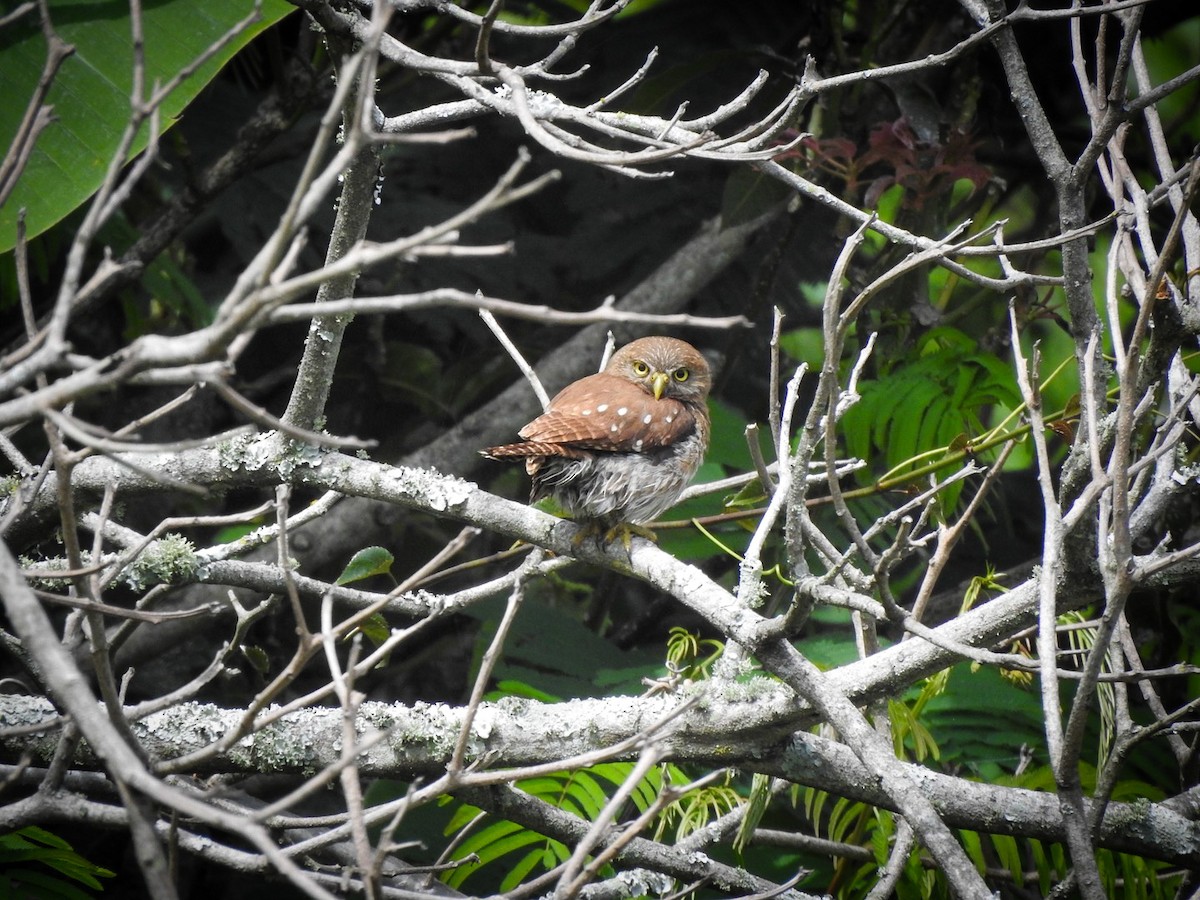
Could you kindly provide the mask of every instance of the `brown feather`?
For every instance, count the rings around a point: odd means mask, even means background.
[[[553,399],[549,410],[522,428],[518,434],[528,441],[561,444],[596,450],[627,452],[644,452],[671,444],[695,430],[695,417],[681,402],[670,398],[656,399],[641,386],[620,377],[602,373],[579,380],[568,386]]]
[[[585,458],[588,454],[586,450],[577,449],[562,443],[534,441],[527,441],[488,448],[484,451],[484,455],[492,459],[521,458],[535,456],[559,456],[569,458]]]

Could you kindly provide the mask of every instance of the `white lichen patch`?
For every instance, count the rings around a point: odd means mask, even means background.
[[[391,717],[386,729],[390,734],[389,740],[397,749],[399,755],[404,756],[409,748],[423,748],[432,756],[440,756],[453,752],[462,720],[460,711],[444,704],[418,701],[400,715],[395,715],[395,708],[370,702],[362,704],[359,711],[360,717],[381,730],[385,730],[376,716],[375,707],[380,707],[379,712]]]
[[[258,471],[274,467],[282,480],[289,481],[298,469],[318,466],[326,452],[317,446],[300,441],[284,439],[276,432],[264,432],[248,435],[237,435],[218,447],[218,457],[222,466],[232,471]]]
[[[563,109],[562,101],[554,94],[538,90],[527,91],[527,102],[534,117],[540,119],[554,119]]]
[[[447,511],[463,504],[467,501],[475,487],[472,483],[452,476],[443,475],[434,469],[403,467],[393,467],[388,470],[388,477],[396,489],[411,497],[422,499],[431,510],[439,512]]]
[[[67,571],[71,570],[70,562],[64,557],[38,558],[31,556],[23,555],[18,558],[18,562],[22,569],[32,572],[46,573],[56,571]],[[27,576],[30,583],[45,590],[62,590],[70,587],[72,582],[69,578],[55,578],[45,574]],[[80,562],[85,566],[92,566],[92,556],[90,550],[80,550]],[[106,563],[113,559],[113,554],[106,554],[102,561]]]
[[[170,533],[151,543],[120,576],[134,591],[142,591],[155,584],[173,584],[194,580],[200,564],[194,546],[190,540],[180,534]]]
[[[214,704],[194,703],[171,708],[153,713],[136,723],[135,730],[144,731],[166,745],[177,747],[182,754],[209,746],[224,737],[229,724],[224,710]]]
[[[673,892],[675,882],[670,876],[644,869],[636,869],[617,873],[614,879],[625,888],[628,897],[653,896],[665,896]]]
[[[252,434],[239,434],[222,443],[218,448],[218,458],[223,467],[232,471],[258,471],[268,466],[277,451],[276,436],[274,432]]]
[[[769,592],[762,579],[762,562],[756,558],[747,558],[742,560],[739,566],[739,580],[736,594],[739,600],[749,608],[754,609],[760,608],[769,596]]]

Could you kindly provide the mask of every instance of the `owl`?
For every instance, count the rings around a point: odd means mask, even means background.
[[[710,369],[704,357],[690,344],[670,337],[654,336],[635,340],[614,353],[603,372],[575,381],[554,396],[547,411],[519,430],[522,442],[487,448],[481,452],[492,459],[522,459],[532,480],[531,503],[549,496],[576,518],[611,531],[621,525],[643,534],[643,526],[674,505],[701,464],[709,442],[710,420],[706,401],[711,385]],[[628,547],[628,529],[622,537]]]

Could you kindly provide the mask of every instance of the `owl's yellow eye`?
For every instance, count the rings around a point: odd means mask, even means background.
[[[639,360],[635,360],[632,367],[634,374],[639,377],[643,377],[649,374],[649,366],[643,361]]]
[[[688,368],[684,367],[680,367],[672,373],[673,376],[676,381],[682,383],[687,381],[690,376]]]

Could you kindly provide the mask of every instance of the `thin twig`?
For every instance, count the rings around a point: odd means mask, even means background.
[[[549,409],[550,399],[535,371],[508,337],[494,316],[487,309],[479,308],[479,317],[484,321],[529,383],[543,411]]]

